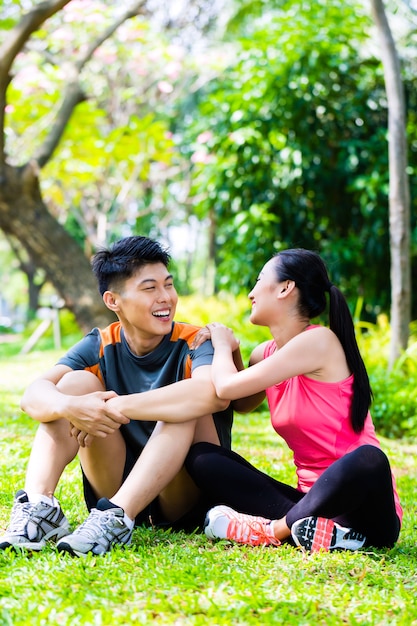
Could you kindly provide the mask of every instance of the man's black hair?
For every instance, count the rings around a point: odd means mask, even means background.
[[[100,250],[93,256],[91,265],[97,280],[100,293],[102,296],[106,290],[120,288],[120,284],[128,279],[139,269],[146,264],[161,263],[168,267],[171,257],[167,250],[161,246],[158,242],[143,236],[131,236],[122,239],[116,242],[108,248],[104,248]]]

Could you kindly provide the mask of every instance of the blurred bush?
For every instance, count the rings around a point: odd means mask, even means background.
[[[378,432],[389,438],[414,438],[417,434],[417,322],[412,323],[410,329],[410,338],[408,348],[397,361],[392,370],[388,372],[388,360],[390,336],[390,327],[386,316],[380,316],[375,324],[357,323],[357,333],[358,341],[368,372],[374,396],[374,400],[371,410],[373,419]]]
[[[220,322],[232,328],[235,334],[241,343],[241,351],[246,365],[253,348],[262,342],[272,338],[268,328],[252,325],[249,321],[251,306],[250,300],[245,296],[234,296],[230,294],[222,293],[217,296],[209,297],[189,296],[181,297],[178,304],[176,319],[199,325],[204,325],[210,322]]]

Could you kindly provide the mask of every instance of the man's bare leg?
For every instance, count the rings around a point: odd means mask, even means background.
[[[182,423],[168,423],[158,422],[148,442],[130,473],[118,490],[110,498],[112,502],[123,509],[131,520],[159,495],[162,510],[167,519],[174,521],[190,510],[198,498],[198,490],[183,467],[184,460],[192,443],[198,441],[203,437],[205,441],[209,438],[213,443],[219,443],[212,415]],[[104,495],[105,486],[101,479],[101,473],[89,474],[87,466],[83,465],[87,477],[99,495]],[[97,441],[96,451],[101,448],[95,469],[99,467],[99,459],[103,457],[103,445],[107,439]],[[92,450],[81,450],[80,455],[90,454]],[[94,467],[90,460],[90,468]]]
[[[58,418],[55,422],[40,423],[33,444],[26,473],[25,490],[17,493],[11,513],[10,523],[4,534],[0,538],[0,550],[18,546],[19,548],[38,551],[43,549],[48,541],[56,541],[69,534],[70,526],[54,495],[58,482],[65,468],[76,456],[78,449],[78,442],[71,434],[71,424],[66,420]],[[89,372],[71,372],[63,376],[57,387],[66,394],[79,395],[102,390],[98,379]]]
[[[119,429],[111,435],[109,435],[104,438],[95,438],[90,446],[79,449],[79,457],[84,473],[94,492],[97,498],[105,497],[110,499],[118,490],[122,484],[124,470],[126,458],[126,446]]]
[[[165,514],[170,515],[174,521],[186,514],[195,503],[196,489],[182,468],[191,443],[195,441],[198,433],[205,438],[212,437],[212,441],[219,443],[213,420],[211,416],[186,422],[157,423],[153,432],[141,454],[127,477],[114,494],[107,497],[115,507],[99,502],[85,522],[72,534],[65,537],[58,542],[58,550],[69,553],[74,556],[81,556],[89,553],[102,554],[108,551],[115,545],[122,545],[130,543],[135,517],[160,494]],[[113,435],[93,441],[93,446],[81,447],[79,453],[84,471],[98,498],[105,496],[112,484],[111,473],[113,459],[111,455],[117,453],[117,430]],[[116,469],[114,482],[120,479],[120,472]],[[197,426],[201,419],[201,427]]]
[[[41,423],[37,430],[28,462],[25,484],[25,491],[34,494],[42,494],[52,497],[56,489],[59,480],[66,467],[76,456],[79,446],[75,438],[71,436],[69,423],[62,418],[53,422]],[[57,385],[60,391],[69,395],[81,395],[97,391],[102,391],[103,387],[97,377],[88,372],[73,371],[66,374]]]
[[[163,514],[166,519],[173,522],[179,519],[193,508],[198,503],[200,496],[200,490],[196,485],[184,467],[178,473],[174,478],[160,494],[158,498],[160,507]],[[194,437],[192,443],[196,443],[202,441],[209,442],[220,445],[220,443],[215,426],[212,415],[208,415],[197,420],[196,423]]]
[[[84,472],[98,497],[106,496],[115,504],[123,509],[128,517],[133,520],[171,481],[179,473],[194,436],[195,426],[194,421],[180,423],[166,423],[158,422],[150,438],[130,473],[121,485],[119,470],[112,484],[119,482],[113,493],[108,492],[112,481],[104,466],[109,465],[111,474],[113,458],[109,455],[116,453],[117,445],[111,450],[113,436],[95,441],[93,446],[80,450],[80,457]]]

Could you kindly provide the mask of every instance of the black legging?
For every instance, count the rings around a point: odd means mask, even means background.
[[[285,516],[289,529],[296,520],[312,515],[330,518],[365,535],[367,544],[379,548],[393,546],[399,536],[400,522],[395,509],[391,472],[388,459],[381,450],[371,445],[364,445],[334,462],[316,481],[307,494],[278,481],[257,469],[236,453],[210,443],[199,443],[192,446],[186,460],[186,468],[197,485],[213,504],[226,504],[240,512],[263,516],[269,519],[279,519]]]

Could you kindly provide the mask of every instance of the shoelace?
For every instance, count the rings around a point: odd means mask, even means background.
[[[238,515],[230,521],[227,531],[228,538],[236,540],[238,542],[248,544],[253,546],[264,545],[274,545],[278,546],[282,543],[273,536],[271,529],[267,532],[267,526],[269,521],[264,518],[251,516],[250,522],[245,515]]]
[[[100,511],[97,509],[93,508],[90,513],[89,517],[74,531],[74,535],[81,533],[93,540],[97,534],[97,525],[102,529],[107,529],[111,526],[113,526],[115,519],[121,527],[124,522],[115,516],[111,508],[107,511]]]
[[[27,524],[36,505],[30,502],[26,502],[22,503],[16,503],[13,508],[11,516],[11,519],[8,531],[14,533],[20,533],[24,532]]]

